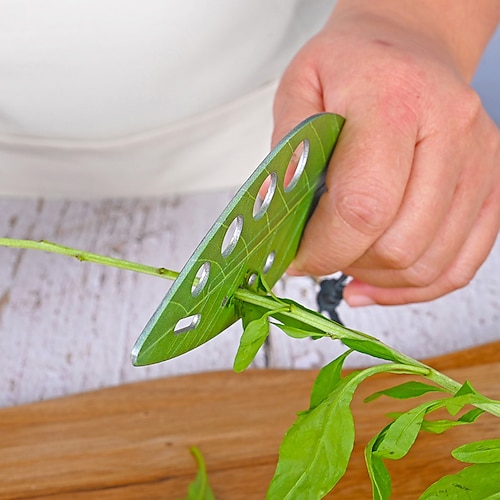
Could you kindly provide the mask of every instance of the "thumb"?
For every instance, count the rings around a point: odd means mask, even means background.
[[[322,96],[319,85],[314,84],[314,79],[310,78],[306,78],[303,74],[297,74],[292,66],[284,75],[276,92],[273,108],[274,127],[272,135],[272,142],[271,146],[273,147],[289,132],[297,125],[312,115],[325,111]]]
[[[324,111],[321,95],[316,90],[316,86],[307,84],[302,82],[307,82],[302,73],[296,73],[293,63],[285,73],[276,92],[273,108],[274,127],[271,140],[271,147],[274,148],[278,142],[286,136],[293,128],[309,117],[318,113]],[[295,151],[285,175],[285,185],[293,176],[295,168],[298,164],[301,153],[300,151]],[[265,181],[260,192],[260,196],[264,198],[269,187],[269,181]]]

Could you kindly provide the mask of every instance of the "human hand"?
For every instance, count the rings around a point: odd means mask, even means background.
[[[480,55],[500,16],[499,2],[493,12],[483,12],[483,19],[474,19],[480,5],[466,2],[452,3],[439,20],[431,11],[439,2],[358,2],[351,0],[341,2],[323,30],[299,52],[283,76],[275,98],[273,144],[305,117],[327,110],[343,115],[346,121],[327,175],[327,188],[305,230],[300,248],[288,274],[326,275],[341,270],[354,278],[344,291],[345,300],[351,305],[398,304],[431,300],[468,284],[491,250],[500,226],[500,132],[484,110],[478,97],[468,84]],[[464,22],[468,23],[468,39],[460,44],[455,31]],[[414,17],[408,10],[420,10]]]

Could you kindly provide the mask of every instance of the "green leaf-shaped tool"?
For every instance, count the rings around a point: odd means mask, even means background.
[[[216,221],[188,261],[134,346],[131,357],[135,365],[147,365],[176,357],[203,344],[223,331],[240,318],[232,297],[237,288],[257,286],[259,272],[272,287],[285,271],[295,256],[305,224],[313,207],[323,174],[334,148],[344,121],[342,117],[327,112],[308,118],[289,133],[270,153],[240,189]]]

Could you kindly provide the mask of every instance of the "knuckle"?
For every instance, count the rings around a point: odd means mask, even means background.
[[[467,286],[475,276],[476,269],[472,266],[455,264],[449,268],[443,273],[443,270],[435,266],[429,266],[422,262],[418,262],[404,271],[403,270],[404,278],[410,287],[423,288],[429,287],[438,281],[446,283],[445,289],[450,292]]]
[[[447,272],[447,279],[449,286],[450,290],[457,290],[465,287],[471,282],[475,275],[475,271],[472,267],[455,265]]]
[[[417,260],[419,255],[417,254],[414,244],[413,246],[408,242],[402,242],[399,244],[387,244],[377,243],[374,248],[375,254],[378,259],[384,263],[386,267],[396,270],[404,270],[410,268]]]
[[[387,201],[387,196],[385,196],[382,190],[372,189],[369,193],[358,190],[347,191],[339,194],[334,201],[337,213],[341,220],[346,223],[350,227],[366,236],[370,236],[377,235],[387,228],[394,216],[394,210]]]
[[[455,108],[456,125],[459,130],[465,132],[470,130],[479,120],[484,113],[482,101],[479,95],[472,87],[465,85],[457,93],[455,97],[455,102],[459,104]]]
[[[488,117],[488,126],[486,131],[482,134],[481,141],[481,146],[483,149],[483,157],[491,159],[489,164],[494,166],[492,167],[498,171],[500,166],[500,131],[494,122]]]
[[[405,278],[409,286],[420,288],[424,288],[429,286],[437,280],[440,274],[440,270],[432,266],[429,266],[424,263],[419,262],[410,267],[404,272]]]

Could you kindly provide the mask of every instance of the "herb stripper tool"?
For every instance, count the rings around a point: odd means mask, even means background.
[[[213,338],[240,318],[232,297],[237,288],[245,287],[257,289],[259,275],[264,276],[267,284],[272,287],[284,273],[296,254],[304,227],[319,197],[324,190],[324,175],[344,122],[341,116],[329,113],[322,113],[306,119],[281,140],[238,191],[218,218],[189,259],[135,344],[131,354],[133,364],[137,366],[152,364],[173,358],[193,349]]]

